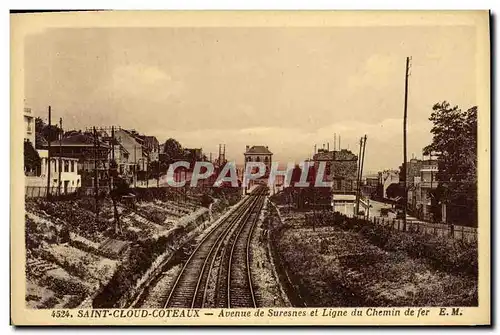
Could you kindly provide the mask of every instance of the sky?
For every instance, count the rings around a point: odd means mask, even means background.
[[[207,155],[211,152],[216,155],[219,143],[226,144],[226,157],[241,164],[246,145],[267,145],[274,154],[273,161],[298,162],[311,157],[315,143],[319,149],[329,141],[331,150],[334,145],[334,134],[341,135],[341,146],[358,154],[360,136],[367,135],[364,171],[370,172],[399,167],[403,159],[402,145],[405,67],[406,56],[412,57],[409,81],[408,108],[408,156],[421,157],[422,150],[431,140],[429,116],[435,103],[445,100],[464,109],[476,105],[476,32],[473,26],[310,27],[102,28],[53,28],[25,37],[25,84],[26,104],[38,115],[46,120],[48,104],[52,106],[53,120],[62,117],[65,129],[83,129],[88,126],[119,126],[157,137],[161,143],[172,136],[185,147],[201,147]]]

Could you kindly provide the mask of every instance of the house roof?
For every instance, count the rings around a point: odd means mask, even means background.
[[[62,139],[61,142],[57,140],[51,142],[51,146],[75,146],[82,147],[80,146],[90,147],[94,145],[94,138],[85,134],[76,134]],[[102,148],[109,148],[109,146],[105,143],[100,140],[99,141],[99,146]]]
[[[258,146],[253,146],[247,150],[245,154],[271,154],[272,156],[272,152],[269,151],[268,147],[260,145]]]
[[[317,161],[318,160],[334,160],[334,153],[333,151],[330,151],[326,152],[320,152],[315,154],[313,158],[313,160]]]
[[[331,160],[340,161],[355,161],[357,160],[357,156],[353,153],[350,151],[346,149],[342,149],[338,151],[320,151],[316,153],[313,157],[314,162],[315,161],[333,161]]]

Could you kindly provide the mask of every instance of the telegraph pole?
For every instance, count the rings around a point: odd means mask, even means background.
[[[361,164],[361,168],[359,177],[359,181],[358,194],[359,192],[358,201],[358,210],[359,208],[359,203],[361,196],[361,186],[362,176],[364,165],[365,152],[367,136],[366,137],[366,133],[363,140],[363,150]]]
[[[408,195],[407,184],[407,113],[408,91],[408,83],[410,63],[410,59],[408,56],[406,59],[405,88],[404,107],[403,130],[403,154],[404,158],[403,169],[403,188],[404,193],[403,202],[403,231],[406,231],[407,221],[406,214],[407,216],[407,199]]]
[[[137,173],[137,169],[136,152],[136,146],[134,143],[134,188],[136,188]]]
[[[363,138],[360,138],[360,143],[358,159],[357,177],[356,182],[356,195],[355,210],[355,214],[357,217],[359,210],[359,184],[361,168],[361,158],[363,142]]]
[[[113,176],[115,167],[114,165],[113,170],[111,166],[112,162],[114,164],[115,157],[114,152],[114,148],[115,144],[114,139],[114,126],[112,126],[111,131],[111,142],[110,140],[111,146],[111,158],[108,163],[108,170],[109,180],[110,192],[114,191],[113,190],[114,182]],[[109,158],[109,153],[108,156]]]
[[[147,155],[146,173],[146,188],[150,187],[149,186],[150,168],[149,170],[150,157],[149,159],[150,152],[148,152]]]
[[[94,143],[94,180],[95,200],[95,207],[96,221],[97,221],[99,213],[98,202],[98,195],[99,197],[98,190],[98,173],[97,154],[98,156],[97,149],[97,140],[98,142],[97,136],[97,132],[95,126],[93,127]]]
[[[49,131],[48,148],[48,162],[47,181],[47,199],[50,199],[50,195],[51,173],[51,140],[50,136],[51,124],[51,106],[48,106],[48,127]]]
[[[61,180],[62,160],[62,134],[63,136],[62,129],[62,118],[60,118],[59,122],[61,134],[60,132],[59,137],[59,154],[58,173],[58,194],[60,197],[61,193],[61,186],[62,182]]]

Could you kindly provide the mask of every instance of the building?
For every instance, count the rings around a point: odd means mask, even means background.
[[[117,165],[117,173],[123,178],[129,182],[133,179],[134,163],[131,159],[131,155],[127,150],[118,140],[108,137],[103,140],[111,147],[108,154],[108,161],[114,161]]]
[[[148,172],[149,158],[148,151],[146,147],[145,140],[134,130],[127,130],[120,128],[114,132],[115,138],[123,147],[125,152],[128,154],[123,157],[127,157],[127,161],[126,164],[128,165],[132,164],[132,174],[135,176],[136,180],[146,180]]]
[[[362,186],[362,193],[367,196],[374,198],[378,196],[378,193],[381,188],[382,187],[379,187],[380,183],[378,174],[371,174],[364,177],[364,182]]]
[[[34,147],[35,145],[35,118],[32,112],[32,109],[28,107],[24,107],[24,139],[25,141],[29,141]]]
[[[269,150],[268,146],[256,145],[258,146],[251,146],[247,145],[246,150],[244,154],[245,164],[245,170],[246,172],[247,162],[261,162],[265,164],[266,170],[263,177],[262,177],[257,180],[251,182],[259,183],[263,183],[267,184],[270,170],[272,163],[272,157],[273,153]]]
[[[35,147],[36,143],[36,135],[34,117],[31,108],[25,107],[23,112],[24,118],[24,172],[26,176],[36,176],[40,175],[40,163],[41,161],[40,156]]]
[[[149,157],[150,162],[158,161],[159,160],[160,146],[158,139],[154,136],[144,136],[144,145],[147,151],[148,151]]]
[[[313,171],[318,171],[321,162],[326,162],[323,181],[332,181],[332,187],[331,191],[332,195],[331,204],[335,212],[339,212],[351,216],[354,212],[356,198],[357,184],[357,173],[358,157],[349,150],[345,149],[331,151],[323,149],[320,149],[313,155],[314,167]]]
[[[38,187],[38,195],[45,195],[47,186],[51,187],[51,194],[65,194],[74,192],[78,188],[82,186],[81,176],[78,170],[79,157],[66,155],[67,150],[61,150],[59,141],[54,141],[50,143],[55,147],[50,149],[51,153],[50,165],[48,158],[49,154],[47,141],[41,136],[34,136],[33,140],[36,150],[34,148],[30,149],[27,145],[31,146],[31,140],[25,140],[25,151],[33,151],[38,157],[38,164],[36,169],[31,171],[27,171],[25,166],[25,184],[27,187],[27,193],[33,195],[33,189]],[[49,168],[50,170],[50,180],[48,180],[49,176]],[[66,143],[64,138],[61,143]]]
[[[382,190],[382,197],[387,199],[387,189],[390,185],[395,184],[399,184],[400,180],[399,176],[399,172],[396,170],[385,170],[383,171],[378,173],[379,177],[379,182],[381,186]]]
[[[51,194],[58,194],[58,184],[59,186],[59,190],[61,194],[66,194],[74,192],[78,188],[82,186],[81,180],[81,176],[78,172],[77,166],[78,162],[78,158],[61,157],[61,160],[57,157],[51,157],[50,172],[50,180],[49,185],[51,188]],[[48,171],[49,167],[48,160],[48,150],[40,150],[41,166],[41,170],[39,175],[26,175],[26,185],[28,188],[28,193],[30,187],[36,187],[45,189],[42,193],[42,195],[46,194],[46,189],[48,182]],[[61,171],[60,180],[61,183],[59,185],[59,170]]]
[[[320,148],[317,153],[313,156],[314,166],[314,171],[318,171],[320,162],[326,162],[324,176],[324,181],[332,181],[333,183],[332,190],[334,194],[337,193],[341,194],[356,193],[357,166],[358,158],[354,153],[346,149],[342,149],[338,151],[328,151]]]
[[[95,178],[95,170],[97,166],[99,184],[103,183],[107,183],[108,176],[109,162],[108,155],[110,148],[108,144],[99,139],[95,142],[94,135],[87,133],[77,133],[64,138],[60,141],[58,140],[50,142],[50,154],[52,159],[57,160],[60,155],[63,160],[68,160],[68,168],[62,164],[62,172],[74,173],[75,172],[81,176],[81,186],[93,186]],[[58,171],[57,163],[52,162],[51,177],[52,180],[52,171]],[[48,145],[43,149],[48,150]],[[71,168],[74,164],[75,168]]]
[[[408,206],[418,218],[426,220],[434,220],[431,216],[432,198],[432,191],[438,187],[438,182],[436,178],[438,171],[438,164],[437,160],[428,159],[426,160],[416,160],[413,165],[418,167],[418,172],[416,173],[409,174],[408,179]]]

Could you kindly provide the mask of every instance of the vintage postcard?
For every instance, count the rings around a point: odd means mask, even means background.
[[[112,11],[23,14],[11,14],[11,149],[11,323],[15,325],[490,325],[490,51],[489,11],[216,12]]]

